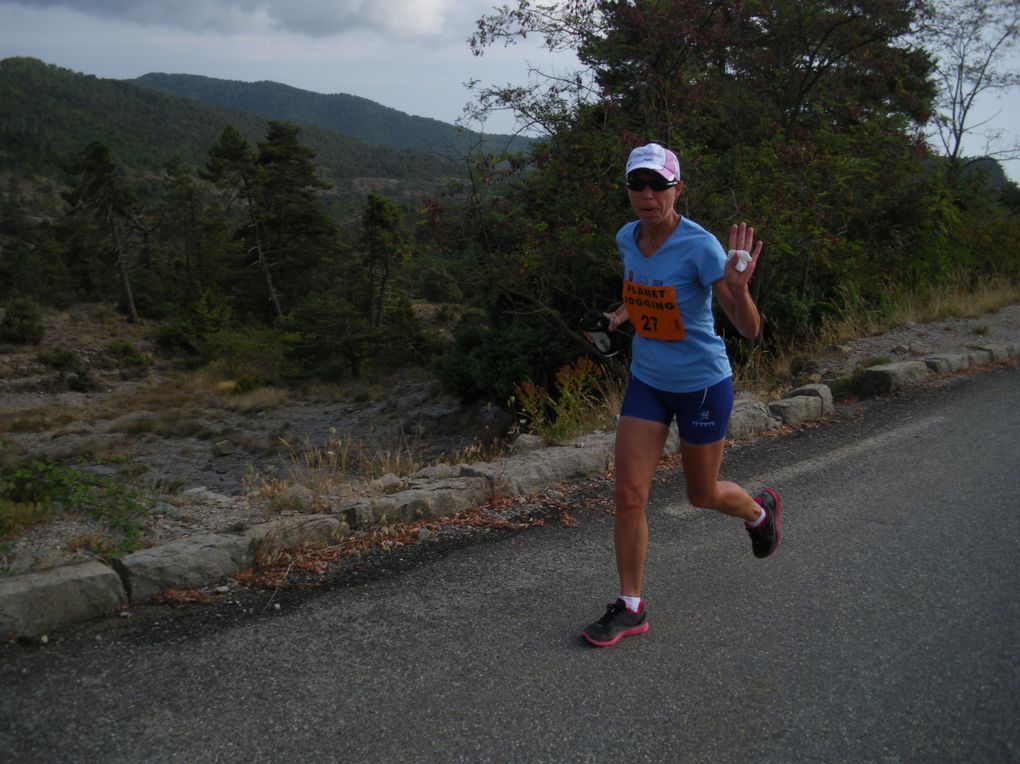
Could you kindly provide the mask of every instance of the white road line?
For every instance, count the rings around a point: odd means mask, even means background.
[[[766,485],[781,485],[786,482],[791,482],[805,475],[817,472],[839,463],[866,454],[875,453],[905,439],[912,438],[945,422],[946,417],[936,416],[913,422],[885,433],[857,442],[847,446],[763,475],[757,475],[750,479],[743,487],[753,494]],[[663,507],[662,512],[676,516],[683,516],[698,511],[685,498],[679,497],[679,500]]]

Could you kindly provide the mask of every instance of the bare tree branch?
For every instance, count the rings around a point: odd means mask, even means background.
[[[944,0],[934,5],[930,19],[921,32],[937,56],[935,73],[940,85],[933,124],[939,142],[949,160],[948,175],[953,179],[966,164],[961,155],[965,138],[970,135],[983,136],[985,140],[985,157],[1000,159],[1017,159],[1020,145],[1014,136],[1011,141],[1003,131],[980,131],[995,118],[974,122],[974,109],[978,100],[995,92],[1004,92],[1020,86],[1020,73],[1002,68],[1007,53],[1015,45],[1020,25],[1020,0]]]

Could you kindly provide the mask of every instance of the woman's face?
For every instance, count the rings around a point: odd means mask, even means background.
[[[675,202],[682,189],[682,182],[657,192],[647,182],[661,183],[665,182],[661,175],[651,170],[638,170],[631,173],[628,177],[628,196],[633,209],[639,220],[652,224],[658,224],[671,221],[676,214],[674,208]],[[632,190],[630,181],[645,182],[643,190]]]

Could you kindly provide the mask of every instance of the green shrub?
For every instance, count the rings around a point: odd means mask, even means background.
[[[606,375],[602,367],[598,366],[586,355],[560,367],[555,376],[555,395],[527,380],[515,386],[515,395],[511,402],[518,408],[528,429],[551,443],[562,443],[585,432],[589,432],[603,424],[606,419]]]
[[[37,360],[41,363],[50,368],[59,371],[69,371],[77,365],[77,360],[75,356],[72,352],[62,348],[54,348],[41,351],[37,354]]]
[[[287,376],[289,368],[284,354],[283,333],[272,329],[260,327],[222,330],[206,337],[204,359],[225,376],[236,381],[238,391],[250,391],[259,387],[272,384]]]
[[[138,548],[141,543],[140,517],[145,513],[139,495],[110,478],[45,462],[34,462],[30,464],[7,469],[0,476],[0,539],[36,523],[45,521],[59,513],[83,514],[101,521],[116,535],[117,541],[113,548],[104,547],[105,551],[126,552]]]
[[[12,301],[8,306],[3,319],[0,323],[0,340],[16,344],[31,344],[36,345],[41,342],[45,334],[42,311],[38,304],[28,298],[19,298]]]
[[[161,324],[157,333],[156,346],[161,352],[169,356],[179,354],[187,356],[194,356],[199,355],[203,340],[201,334],[192,321],[186,317],[175,317]]]
[[[83,393],[93,392],[96,388],[96,381],[87,370],[80,368],[75,368],[66,378],[68,387],[71,391]]]
[[[514,393],[514,385],[526,379],[535,380],[538,385],[546,386],[566,359],[576,355],[576,351],[564,345],[561,338],[537,321],[519,321],[490,327],[479,326],[471,322],[463,322],[455,334],[455,341],[435,357],[431,367],[446,390],[466,401],[485,400],[504,402]]]
[[[125,341],[118,340],[111,343],[107,348],[107,355],[120,364],[122,368],[126,368],[132,371],[139,372],[147,370],[151,365],[151,360],[147,357],[131,344]]]
[[[232,310],[227,299],[219,290],[211,289],[204,292],[192,303],[185,307],[181,313],[165,320],[161,325],[156,338],[156,345],[160,351],[169,355],[179,354],[198,359],[207,352],[206,341],[209,336],[227,329],[231,324]]]

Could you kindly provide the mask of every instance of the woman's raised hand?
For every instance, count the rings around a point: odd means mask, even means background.
[[[754,242],[754,228],[743,223],[731,225],[729,236],[729,257],[726,264],[726,280],[730,285],[739,287],[747,285],[754,271],[763,246],[763,241]],[[744,252],[748,254],[750,259],[740,257],[739,252]],[[742,263],[747,265],[743,268],[737,267]]]

